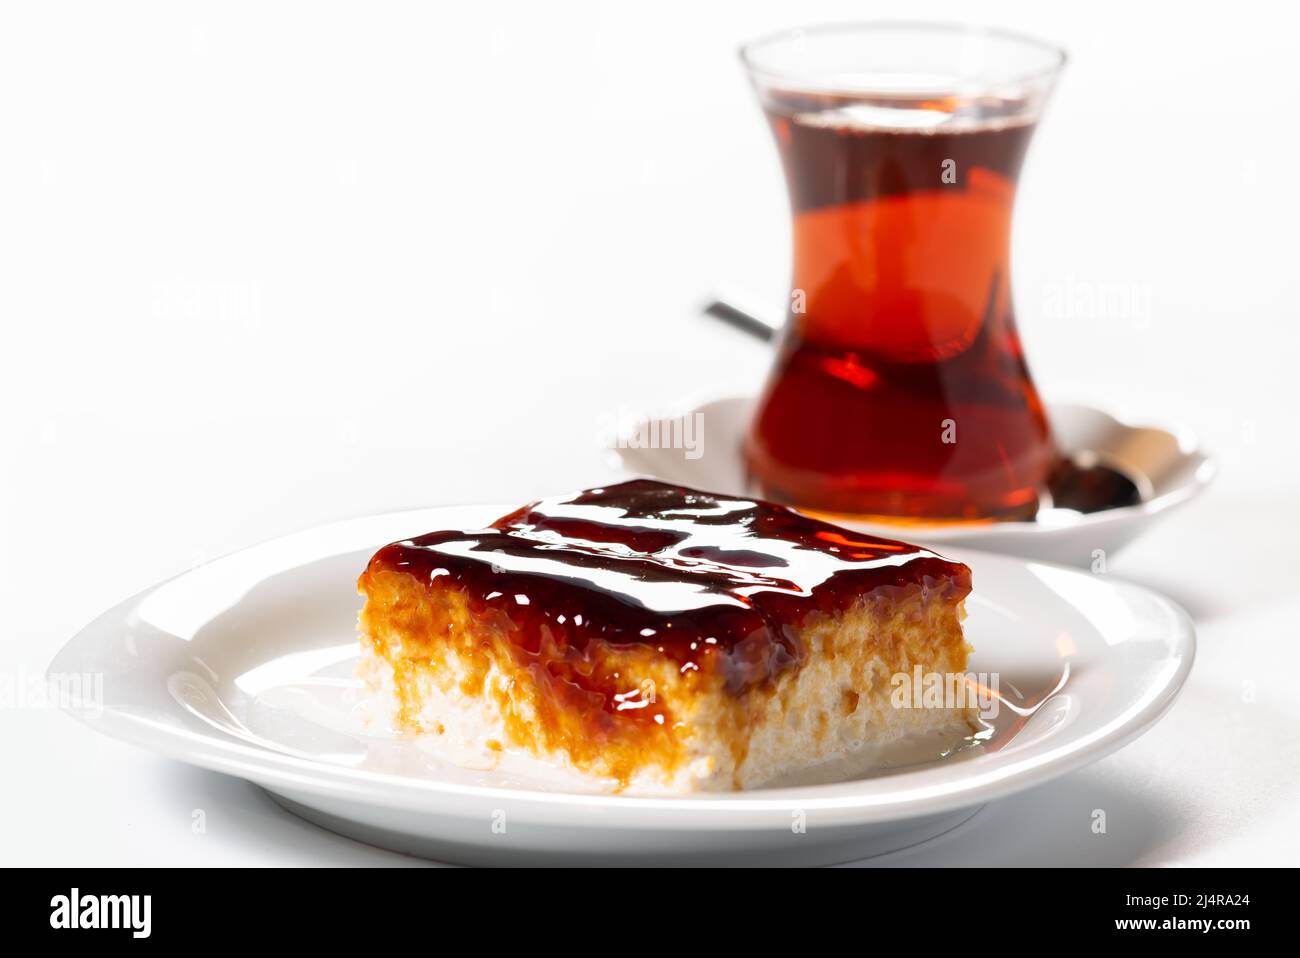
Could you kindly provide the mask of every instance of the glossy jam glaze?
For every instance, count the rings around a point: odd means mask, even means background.
[[[591,643],[655,648],[687,669],[722,669],[727,690],[737,695],[803,660],[799,630],[812,614],[836,615],[865,597],[896,598],[904,588],[951,603],[970,593],[970,569],[913,545],[857,533],[798,514],[781,506],[639,479],[536,502],[499,519],[488,529],[440,531],[385,546],[371,560],[366,576],[385,571],[407,573],[434,588],[462,589],[475,613],[504,612],[513,626],[510,640],[526,655],[557,646],[580,657]]]

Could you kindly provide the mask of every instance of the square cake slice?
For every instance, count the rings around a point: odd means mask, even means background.
[[[634,480],[529,504],[483,529],[441,531],[387,545],[377,552],[360,578],[363,673],[376,692],[389,698],[396,726],[406,731],[451,736],[458,746],[513,750],[639,789],[676,792],[748,788],[908,734],[969,723],[967,709],[896,708],[891,697],[895,675],[964,673],[969,650],[962,633],[963,601],[971,589],[970,569],[918,547],[850,531],[765,502],[702,492],[647,480]]]

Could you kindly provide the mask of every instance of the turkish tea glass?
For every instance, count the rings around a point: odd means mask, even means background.
[[[821,512],[901,520],[1031,519],[1046,479],[1058,459],[1047,417],[1025,363],[1013,316],[1010,277],[1010,232],[1017,181],[1023,157],[1066,55],[1056,47],[1008,33],[962,26],[881,23],[807,28],[774,35],[744,46],[742,57],[782,158],[793,216],[793,279],[788,315],[777,356],[745,441],[746,466],[760,494]]]

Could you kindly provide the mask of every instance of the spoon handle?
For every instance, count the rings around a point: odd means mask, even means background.
[[[704,314],[728,324],[762,341],[771,342],[776,338],[780,331],[779,325],[764,317],[759,310],[739,305],[734,299],[717,297],[703,308]]]

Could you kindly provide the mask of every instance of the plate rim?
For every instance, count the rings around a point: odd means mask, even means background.
[[[911,798],[905,786],[934,772],[928,767],[889,776],[893,788],[873,802],[873,779],[859,780],[863,788],[849,795],[825,796],[816,793],[853,784],[845,782],[776,789],[661,796],[571,792],[449,782],[339,766],[290,755],[219,734],[214,728],[200,732],[182,725],[184,708],[168,696],[178,713],[174,724],[161,723],[118,706],[107,706],[94,718],[66,704],[62,709],[97,732],[187,764],[243,778],[270,789],[280,787],[391,808],[450,815],[489,803],[505,806],[539,824],[584,825],[580,811],[605,811],[611,815],[584,823],[592,827],[662,828],[665,813],[671,814],[673,829],[738,830],[789,826],[788,813],[795,808],[817,816],[818,825],[860,826],[908,819],[973,806],[1007,796],[1068,773],[1116,751],[1146,732],[1171,708],[1193,667],[1196,654],[1195,626],[1187,612],[1170,599],[1146,587],[1108,574],[1107,583],[1149,602],[1169,616],[1168,658],[1175,666],[1132,700],[1136,704],[1084,739],[1067,738],[1040,755],[1012,759],[1002,766],[965,775],[936,792],[922,780],[913,787],[925,793]],[[234,551],[146,588],[95,617],[63,645],[46,669],[46,677],[87,671],[76,664],[89,651],[119,635],[130,614],[147,596],[203,568],[309,537],[365,528],[382,520],[400,521],[452,510],[507,510],[511,507],[480,504],[450,504],[377,513],[313,526]],[[983,563],[1045,566],[1072,576],[1095,577],[1074,567],[959,547]]]

